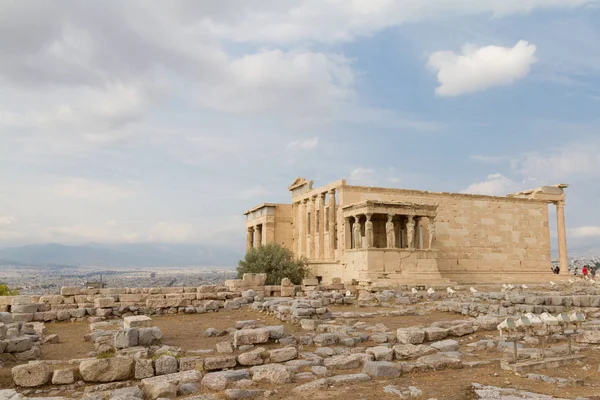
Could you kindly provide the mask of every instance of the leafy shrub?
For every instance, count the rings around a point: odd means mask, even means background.
[[[12,296],[19,295],[19,291],[18,290],[9,288],[6,284],[2,283],[0,283],[0,296]]]
[[[283,278],[289,278],[293,284],[301,284],[302,279],[308,276],[309,272],[305,258],[295,259],[292,251],[278,244],[273,243],[255,248],[251,248],[246,254],[244,259],[239,261],[237,270],[240,280],[244,273],[267,273],[265,285],[280,285]]]

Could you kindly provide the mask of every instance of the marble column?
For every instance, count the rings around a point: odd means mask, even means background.
[[[386,234],[387,242],[386,247],[389,248],[395,248],[396,246],[395,228],[392,220],[394,215],[392,214],[388,214],[388,219],[386,223]]]
[[[303,199],[302,204],[301,210],[302,228],[300,237],[301,245],[301,255],[307,257],[308,245],[307,247],[308,225],[308,199]]]
[[[408,217],[408,221],[406,225],[407,235],[407,248],[413,248],[414,244],[415,228],[415,223],[414,216],[410,215]]]
[[[353,233],[351,225],[352,217],[345,217],[344,220],[344,247],[346,250],[354,248],[353,247]]]
[[[435,217],[428,217],[428,221],[429,245],[429,249],[433,249],[433,243],[435,239],[436,233],[436,228]]]
[[[325,234],[325,199],[326,193],[321,193],[319,197],[319,218],[318,225],[319,227],[318,232],[319,236],[318,251],[318,259],[321,260],[325,259],[325,244],[324,240]]]
[[[558,241],[558,246],[560,265],[561,272],[568,275],[568,259],[567,248],[566,233],[565,220],[564,209],[565,201],[560,201],[556,203],[555,202],[557,210],[557,219]]]
[[[371,221],[372,213],[367,213],[366,216],[365,228],[366,246],[368,248],[372,248],[374,244],[373,229],[373,222]]]
[[[316,249],[317,245],[316,241],[317,237],[317,195],[313,195],[311,199],[311,225],[310,229],[311,233],[310,238],[310,259],[317,259]]]
[[[253,227],[249,227],[247,228],[246,247],[246,251],[253,247],[253,239],[254,229]]]
[[[335,227],[336,227],[335,220],[336,213],[335,198],[335,188],[329,191],[329,259],[335,259],[335,245],[337,234]]]
[[[261,232],[258,228],[258,226],[256,226],[254,227],[253,236],[253,246],[254,248],[258,248],[260,246],[261,242]]]

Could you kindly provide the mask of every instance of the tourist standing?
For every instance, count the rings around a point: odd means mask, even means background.
[[[588,273],[589,269],[588,271],[588,266],[586,265],[585,264],[582,270],[582,273],[585,279],[586,278],[587,278]]]

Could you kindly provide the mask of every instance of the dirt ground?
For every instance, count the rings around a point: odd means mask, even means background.
[[[383,388],[388,385],[404,388],[414,385],[423,391],[423,399],[434,398],[441,400],[467,400],[473,397],[470,389],[473,382],[488,385],[514,388],[571,399],[581,396],[600,400],[600,374],[597,369],[600,362],[600,346],[590,346],[581,352],[587,357],[582,364],[559,369],[541,370],[536,373],[554,377],[583,379],[585,385],[560,388],[556,385],[530,380],[500,368],[498,363],[503,354],[496,350],[479,351],[468,354],[466,345],[477,340],[497,338],[498,334],[494,332],[481,332],[458,339],[466,361],[491,361],[491,364],[454,370],[415,372],[392,379],[346,384],[309,395],[313,400],[336,399],[352,400],[365,399],[387,400],[398,399],[397,395],[383,392]],[[234,326],[237,320],[257,319],[263,325],[281,325],[281,321],[260,313],[244,310],[185,315],[170,315],[153,317],[155,324],[163,331],[163,344],[180,347],[186,350],[211,349],[224,338],[205,338],[204,331],[208,328],[224,329]],[[92,343],[83,341],[83,336],[89,332],[89,325],[85,323],[57,323],[46,325],[49,333],[59,333],[60,343],[42,345],[42,358],[46,360],[63,360],[86,357],[93,348]],[[401,327],[420,325],[427,326],[436,321],[456,320],[466,318],[460,315],[434,311],[427,315],[390,316],[377,316],[373,318],[354,318],[345,322],[363,321],[369,324],[383,323],[391,331]],[[256,387],[274,391],[270,398],[277,400],[290,399],[307,399],[306,394],[294,394],[291,390],[300,383],[276,386],[261,384]],[[9,364],[6,368],[0,369],[0,388],[12,386]],[[367,308],[359,307],[331,307],[332,311],[355,311],[360,312],[385,311],[380,307]],[[299,336],[304,332],[298,327],[284,323],[286,332]],[[338,373],[357,373],[361,370],[346,370]],[[552,343],[552,347],[566,343]],[[363,346],[372,345],[364,342]]]

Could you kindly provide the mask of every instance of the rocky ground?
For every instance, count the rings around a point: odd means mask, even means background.
[[[90,324],[83,322],[47,324],[47,335],[58,334],[59,342],[41,345],[41,357],[48,369],[31,373],[52,374],[52,370],[74,370],[71,384],[45,385],[29,389],[15,386],[10,362],[0,372],[0,386],[8,389],[0,393],[0,399],[12,399],[60,396],[68,398],[103,399],[152,399],[156,398],[223,399],[263,398],[278,399],[502,399],[600,399],[600,345],[573,341],[573,352],[586,357],[566,367],[517,374],[500,368],[501,359],[511,360],[513,346],[502,339],[495,327],[504,317],[472,310],[516,307],[507,299],[520,296],[557,298],[590,295],[589,287],[515,290],[503,294],[470,293],[468,288],[461,288],[449,299],[447,294],[428,295],[389,291],[383,294],[361,295],[352,305],[330,305],[328,311],[333,319],[299,323],[283,322],[279,317],[288,312],[298,314],[302,301],[291,306],[273,302],[271,306],[251,305],[238,310],[222,310],[216,313],[163,315],[152,317],[152,323],[162,331],[162,343],[148,349],[153,377],[104,383],[80,376],[71,360],[87,358],[94,349],[94,344],[83,339],[90,331]],[[526,335],[520,343],[520,361],[540,358],[539,337]],[[564,355],[568,352],[566,337],[558,332],[549,337],[545,357]],[[587,314],[586,329],[593,333],[600,322],[600,309],[592,307],[589,298],[584,308]],[[282,326],[284,333],[274,336],[260,327]],[[458,307],[461,313],[448,303],[477,304],[477,307]],[[134,371],[142,361],[121,361]],[[575,308],[571,305],[560,311],[569,311]],[[528,299],[524,304],[540,302]]]

